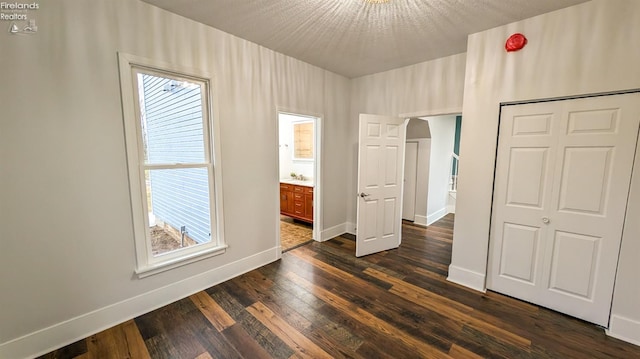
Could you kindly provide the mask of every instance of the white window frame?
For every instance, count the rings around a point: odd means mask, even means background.
[[[219,124],[214,94],[212,88],[212,76],[202,71],[187,68],[124,53],[118,53],[126,147],[136,258],[135,273],[141,278],[224,253],[227,247],[224,240],[221,162],[220,155]],[[200,84],[202,96],[203,125],[205,154],[205,163],[196,165],[190,164],[145,164],[141,123],[137,76],[139,72],[152,75],[168,76],[177,80],[185,80]],[[193,168],[207,167],[209,174],[209,188],[211,223],[211,242],[191,246],[154,256],[152,252],[149,226],[145,174],[145,169],[162,169]]]

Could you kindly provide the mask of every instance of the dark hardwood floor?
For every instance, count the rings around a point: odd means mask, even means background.
[[[449,215],[427,229],[407,223],[403,224],[403,240],[401,248],[361,258],[355,258],[355,241],[341,236],[324,243],[311,243],[285,253],[281,261],[263,267],[43,356],[47,358],[274,358],[446,358],[640,358],[640,348],[606,336],[603,330],[591,324],[492,292],[480,293],[445,281],[451,256],[453,216]]]

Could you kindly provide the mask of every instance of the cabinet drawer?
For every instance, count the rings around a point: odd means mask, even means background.
[[[291,191],[294,186],[289,184],[280,183],[280,189],[282,190],[286,190]]]
[[[302,200],[304,199],[304,195],[303,194],[294,192],[294,199],[297,200]]]
[[[313,194],[314,190],[314,188],[312,187],[305,187],[304,189],[304,193],[307,194]]]
[[[304,191],[305,187],[299,186],[294,186],[294,187],[293,191],[297,193],[304,193]]]

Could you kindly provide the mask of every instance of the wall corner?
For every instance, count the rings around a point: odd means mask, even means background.
[[[640,346],[640,322],[616,314],[612,314],[610,319],[610,323],[609,327],[606,331],[607,335],[612,337],[618,339]]]
[[[447,279],[449,281],[484,293],[486,290],[485,283],[486,275],[481,273],[476,272],[450,264],[449,269],[449,273]]]

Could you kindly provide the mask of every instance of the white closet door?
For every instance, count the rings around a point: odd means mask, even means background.
[[[495,183],[489,265],[488,288],[574,316],[607,327],[634,155],[640,119],[640,94],[621,95],[509,106],[502,109]]]

